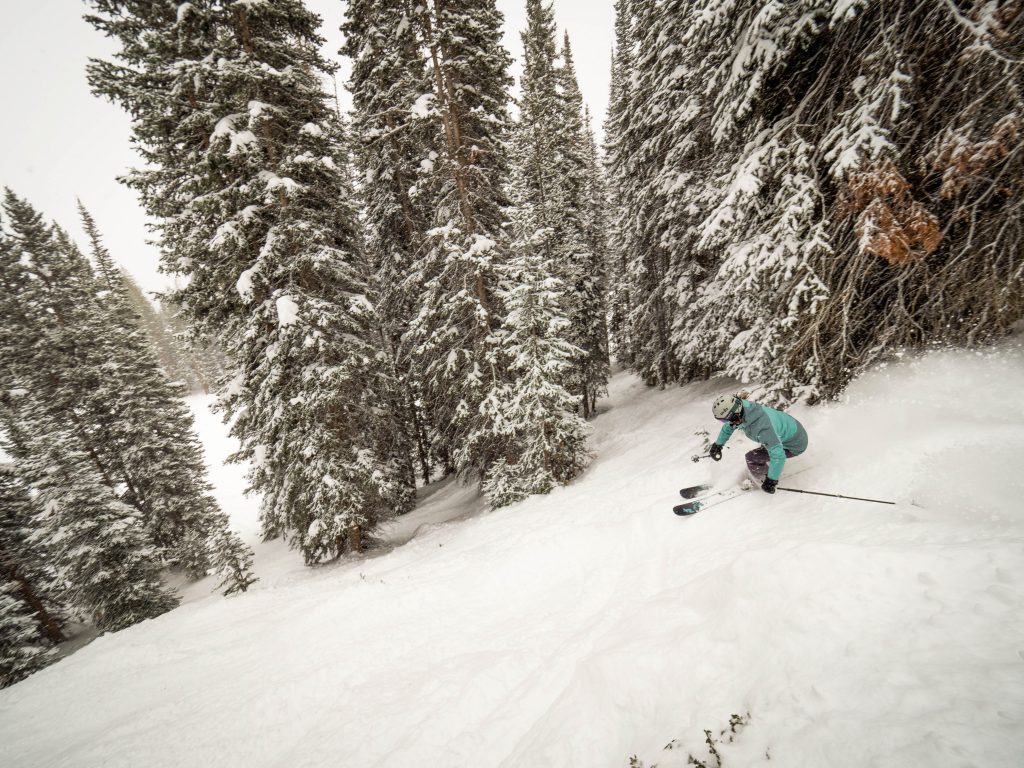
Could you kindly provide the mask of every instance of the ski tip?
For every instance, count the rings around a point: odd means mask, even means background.
[[[679,516],[688,516],[696,513],[699,509],[699,505],[689,504],[684,504],[682,505],[678,505],[673,508],[674,513]]]
[[[712,486],[709,484],[702,484],[700,485],[686,487],[679,489],[680,496],[685,499],[693,499],[701,495],[706,492],[711,490]]]

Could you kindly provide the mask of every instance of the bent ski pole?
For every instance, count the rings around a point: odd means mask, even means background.
[[[779,486],[776,490],[815,495],[851,500],[856,500],[880,504],[895,505],[894,501],[870,499],[859,497],[846,496],[838,494],[825,493],[784,487]]]

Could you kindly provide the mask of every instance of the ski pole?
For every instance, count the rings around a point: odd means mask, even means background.
[[[859,497],[854,497],[835,494],[818,492],[784,487],[777,487],[777,490],[830,497],[851,500],[858,500],[867,502],[894,505],[897,503],[893,501],[871,499]]]
[[[703,459],[710,458],[710,453],[699,455],[695,455],[691,456],[691,461],[696,463]],[[729,450],[730,446],[725,446],[723,450]]]

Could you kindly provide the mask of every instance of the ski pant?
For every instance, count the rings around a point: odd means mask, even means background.
[[[745,454],[745,458],[748,470],[759,482],[763,482],[767,475],[770,458],[767,449],[761,446]],[[796,453],[792,452],[786,448],[785,453],[787,459],[800,455],[803,451]]]

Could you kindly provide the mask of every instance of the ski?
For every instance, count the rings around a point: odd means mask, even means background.
[[[708,484],[703,484],[694,486],[686,487],[679,490],[680,496],[685,499],[693,499],[705,492],[711,490],[712,486]]]
[[[709,494],[705,496],[694,499],[686,503],[678,505],[673,508],[673,512],[677,515],[684,516],[692,515],[700,511],[724,502],[743,494],[746,492],[743,488],[737,487]]]

